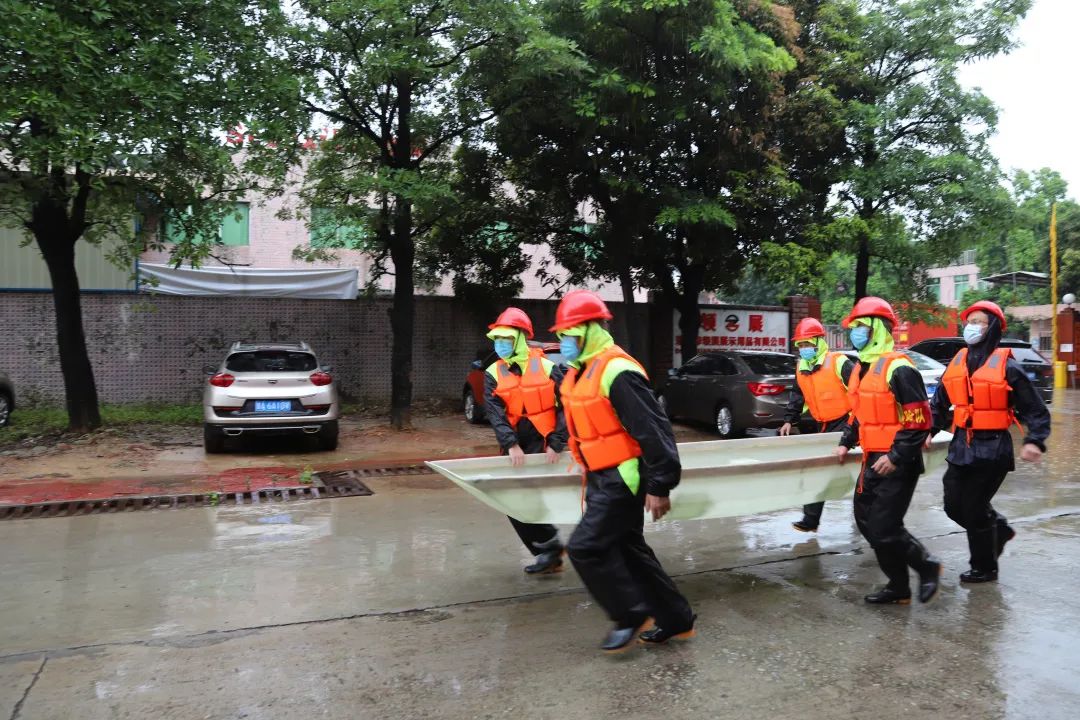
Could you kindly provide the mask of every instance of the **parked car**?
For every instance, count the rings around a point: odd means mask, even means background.
[[[796,357],[784,352],[737,351],[707,351],[694,357],[677,369],[670,370],[668,380],[659,394],[660,404],[670,418],[710,423],[722,438],[738,437],[750,428],[777,428],[783,424],[786,407],[795,378]]]
[[[928,397],[932,398],[939,386],[941,378],[947,367],[942,363],[924,354],[909,349],[901,351],[911,360],[922,377]],[[845,354],[854,361],[858,363],[858,352],[853,350],[843,350]]]
[[[1026,341],[1012,338],[1003,338],[1000,342],[999,347],[1009,348],[1014,358],[1027,374],[1046,403],[1052,403],[1054,389],[1052,365]],[[922,341],[910,348],[947,365],[966,344],[962,337],[941,337]]]
[[[207,453],[223,452],[226,437],[272,434],[315,435],[322,450],[334,450],[338,443],[338,421],[340,409],[337,388],[328,366],[321,366],[308,343],[237,343],[233,344],[220,366],[203,368],[209,375],[204,393],[204,448]]]
[[[0,372],[0,427],[6,426],[10,421],[11,414],[15,408],[15,395],[13,385],[8,377],[4,374]]]
[[[484,410],[484,374],[487,368],[496,361],[497,356],[492,348],[488,346],[479,350],[468,374],[462,391],[463,403],[463,413],[466,420],[473,424],[480,424],[486,421]],[[529,340],[528,344],[530,348],[539,348],[543,350],[547,359],[558,365],[563,364],[564,360],[558,343],[548,343]]]

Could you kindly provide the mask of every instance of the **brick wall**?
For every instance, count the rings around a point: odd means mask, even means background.
[[[204,380],[201,367],[220,362],[230,343],[236,340],[305,340],[313,346],[323,364],[332,364],[341,390],[350,397],[384,403],[389,401],[391,336],[388,312],[390,299],[350,301],[89,294],[82,296],[86,334],[101,400],[106,403],[156,402],[198,402]],[[491,318],[477,316],[452,297],[418,297],[414,361],[414,397],[418,399],[457,398],[477,349],[489,344],[484,335]],[[63,402],[63,386],[55,342],[55,324],[51,294],[42,293],[6,293],[0,297],[0,369],[11,377],[21,399],[52,404]],[[556,301],[522,300],[517,303],[531,315],[540,339],[551,339],[545,330],[553,323]],[[621,303],[611,303],[614,335],[622,343]],[[647,324],[648,306],[637,305],[635,315],[638,323]]]
[[[788,296],[785,301],[790,313],[790,337],[794,337],[795,328],[802,319],[809,317],[821,320],[821,303],[816,297],[801,295]]]

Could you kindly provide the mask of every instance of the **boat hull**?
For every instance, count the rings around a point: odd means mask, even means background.
[[[672,495],[673,507],[668,519],[697,519],[731,517],[798,507],[807,503],[840,499],[851,496],[861,468],[862,454],[857,448],[842,465],[834,455],[840,433],[823,434],[686,443],[678,444],[683,469],[681,483]],[[493,509],[526,523],[575,524],[582,515],[582,474],[569,455],[565,453],[556,464],[548,464],[543,455],[528,455],[523,467],[513,467],[504,456],[430,462],[426,464]],[[943,464],[951,434],[940,433],[924,456],[928,471]]]

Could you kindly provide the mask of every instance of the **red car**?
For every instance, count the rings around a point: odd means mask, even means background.
[[[484,375],[487,368],[497,360],[497,354],[489,347],[478,351],[476,358],[471,365],[471,369],[467,376],[463,391],[463,410],[465,418],[469,423],[478,424],[485,422],[484,403]],[[532,348],[539,348],[543,350],[547,358],[556,364],[563,364],[564,360],[558,343],[531,341],[527,343]]]

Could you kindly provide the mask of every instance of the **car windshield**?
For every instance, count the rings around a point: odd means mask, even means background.
[[[780,354],[744,354],[739,357],[747,364],[752,372],[759,375],[790,375],[794,373],[794,357]]]
[[[1022,363],[1033,364],[1031,363],[1045,364],[1048,362],[1036,351],[1029,347],[1009,347],[1009,349],[1016,360]]]
[[[934,372],[943,371],[946,366],[931,358],[918,352],[910,351],[904,351],[919,371],[929,371]]]
[[[277,350],[262,350],[258,351],[234,353],[226,359],[226,369],[233,372],[305,372],[315,370],[317,366],[315,357],[309,353]]]

